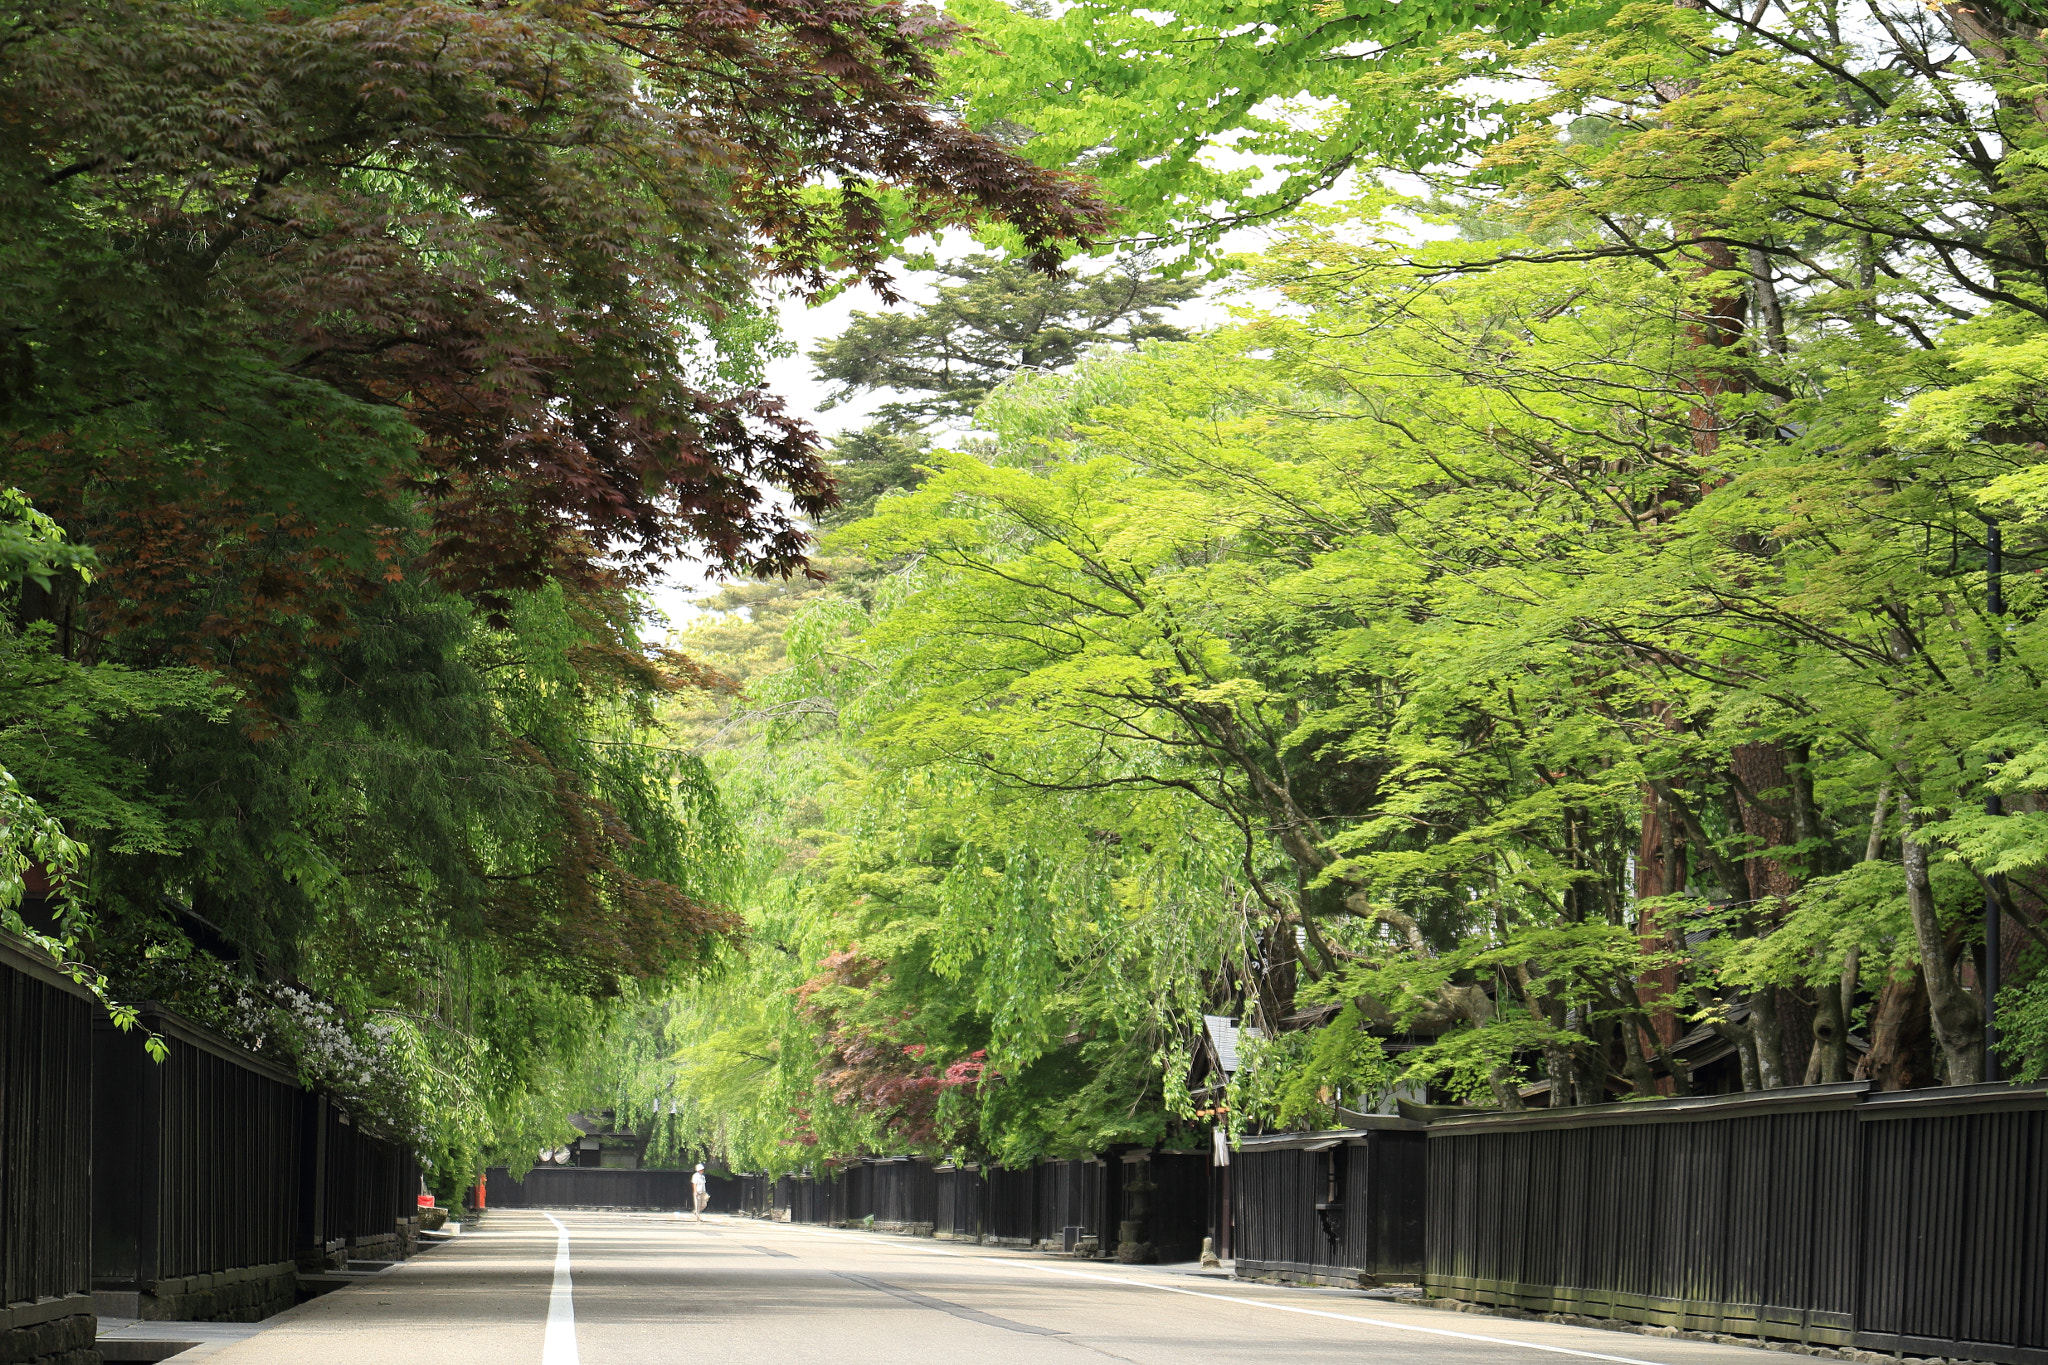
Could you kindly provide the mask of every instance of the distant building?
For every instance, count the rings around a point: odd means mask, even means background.
[[[571,1114],[570,1123],[581,1135],[572,1147],[568,1164],[586,1168],[641,1169],[650,1137],[619,1128],[615,1110]]]

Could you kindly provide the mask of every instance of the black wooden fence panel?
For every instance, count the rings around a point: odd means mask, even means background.
[[[934,1231],[937,1221],[937,1181],[932,1164],[924,1158],[899,1157],[875,1160],[865,1164],[872,1189],[872,1211],[876,1227],[891,1231],[928,1234]]]
[[[324,1145],[320,1163],[325,1190],[318,1213],[318,1241],[343,1241],[351,1249],[381,1250],[381,1239],[393,1237],[398,1220],[416,1215],[419,1172],[415,1156],[401,1145],[365,1130],[346,1109],[321,1095],[308,1098]],[[487,1186],[489,1199],[496,1200],[496,1186]]]
[[[1342,1151],[1342,1140],[1330,1140],[1320,1151],[1301,1146],[1243,1146],[1232,1155],[1236,1263],[1241,1273],[1284,1272],[1298,1274],[1334,1273],[1345,1266],[1340,1244],[1333,1244],[1316,1213],[1315,1205],[1326,1200],[1333,1152]]]
[[[1148,1199],[1148,1237],[1158,1261],[1166,1263],[1194,1260],[1200,1255],[1202,1240],[1209,1232],[1209,1189],[1213,1161],[1207,1152],[1154,1152],[1146,1163],[1152,1190]],[[1105,1229],[1104,1238],[1113,1242],[1116,1228]]]
[[[1033,1186],[1033,1209],[1029,1236],[1062,1247],[1065,1229],[1076,1228],[1080,1237],[1103,1236],[1104,1214],[1102,1193],[1105,1184],[1103,1163],[1092,1159],[1074,1160],[1046,1160],[1037,1164]]]
[[[1866,1156],[1862,1192],[1865,1207],[1857,1343],[1866,1349],[1917,1355],[1956,1355],[2037,1365],[2048,1362],[2048,1095],[2031,1105],[2004,1087],[1975,1087],[1949,1091],[1910,1091],[1873,1097],[1858,1109]]]
[[[831,1220],[832,1214],[834,1182],[829,1171],[822,1175],[815,1172],[806,1174],[803,1179],[802,1196],[803,1217],[795,1220],[811,1224],[828,1224]]]
[[[1417,1279],[1423,1270],[1423,1223],[1428,1204],[1426,1137],[1420,1124],[1387,1118],[1371,1128],[1247,1139],[1233,1155],[1230,1171],[1236,1263],[1242,1273],[1277,1273],[1348,1282],[1363,1276],[1378,1280]],[[1502,1236],[1512,1245],[1518,1233],[1511,1227]]]
[[[121,1033],[103,1018],[95,1023],[95,1120],[92,1126],[94,1286],[105,1290],[151,1293],[159,1281],[294,1261],[301,1176],[300,1091],[292,1075],[167,1012],[146,1007],[140,1026],[164,1037],[170,1052],[161,1064],[146,1056],[141,1029]]]
[[[573,1208],[689,1211],[693,1209],[691,1170],[630,1169],[537,1166],[515,1180],[507,1167],[491,1168],[487,1176],[487,1198],[490,1206],[508,1208]],[[707,1172],[707,1213],[734,1214],[746,1211],[744,1202],[749,1180],[766,1182],[764,1178]]]
[[[94,1005],[88,996],[28,950],[0,944],[0,1310],[42,1299],[75,1300],[78,1313],[91,1312],[90,1142],[93,1120],[92,1057]]]
[[[1871,1095],[1859,1084],[1463,1119],[1431,1126],[1425,1286],[1431,1293],[1540,1311],[1561,1311],[1828,1346],[2048,1365],[2048,1089],[1994,1086]]]
[[[791,1222],[826,1225],[837,1221],[846,1204],[842,1178],[828,1168],[822,1173],[808,1172],[792,1177]]]
[[[838,1201],[835,1205],[833,1222],[841,1225],[862,1222],[873,1217],[875,1210],[875,1180],[874,1167],[871,1162],[863,1161],[848,1166],[840,1174],[836,1186]]]
[[[1856,1104],[1861,1084],[1744,1096],[1510,1115],[1438,1125],[1432,1129],[1427,1276],[1431,1287],[1482,1301],[1610,1316],[1702,1330],[1776,1336],[1834,1345],[1848,1344],[1855,1309],[1850,1255],[1858,1225]]]
[[[981,1169],[977,1166],[948,1164],[935,1170],[936,1201],[935,1236],[948,1239],[978,1241],[982,1233],[986,1191]]]
[[[1018,1169],[988,1168],[983,1171],[986,1188],[984,1223],[984,1238],[990,1242],[1011,1245],[1028,1245],[1036,1242],[1040,1236],[1036,1222],[1036,1186],[1038,1171],[1034,1165]]]
[[[782,1177],[777,1183],[777,1209],[785,1211],[788,1222],[814,1225],[822,1221],[817,1211],[818,1201],[815,1177],[807,1172]]]

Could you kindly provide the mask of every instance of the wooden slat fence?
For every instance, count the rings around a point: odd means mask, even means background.
[[[937,1222],[937,1181],[931,1161],[918,1157],[873,1158],[863,1162],[872,1185],[872,1211],[875,1229],[912,1235],[933,1235]]]
[[[1197,1259],[1204,1237],[1213,1235],[1210,1190],[1213,1174],[1208,1152],[1144,1152],[1126,1154],[1122,1162],[1106,1170],[1105,1175],[1121,1175],[1120,1189],[1105,1189],[1105,1203],[1115,1216],[1104,1220],[1102,1238],[1105,1252],[1121,1252],[1125,1223],[1130,1223],[1151,1260],[1169,1263]]]
[[[2016,1096],[2009,1087],[1989,1086],[1874,1095],[1856,1110],[1863,1142],[1863,1214],[1856,1343],[1867,1350],[1919,1355],[1963,1356],[2018,1365],[2048,1365],[2048,1091]]]
[[[1396,1118],[1375,1119],[1371,1128],[1247,1138],[1238,1145],[1230,1166],[1236,1265],[1240,1274],[1277,1274],[1344,1283],[1413,1280],[1423,1271],[1423,1220],[1427,1206],[1426,1139],[1422,1124]]]
[[[416,1217],[419,1169],[411,1151],[367,1130],[346,1109],[323,1096],[311,1096],[318,1122],[324,1127],[324,1148],[320,1162],[325,1190],[319,1214],[318,1240],[324,1243],[341,1242],[355,1259],[388,1259],[405,1251],[406,1231],[398,1224]]]
[[[612,1209],[692,1211],[691,1170],[630,1169],[536,1166],[515,1180],[507,1167],[492,1167],[487,1173],[489,1203],[494,1207]],[[750,1181],[766,1182],[764,1177],[734,1175],[720,1171],[707,1171],[707,1212],[725,1214],[743,1213]]]
[[[977,1165],[946,1164],[935,1170],[936,1199],[935,1236],[941,1239],[978,1242],[982,1234],[986,1194],[981,1168]]]
[[[120,1032],[102,1015],[94,1025],[95,1114],[91,1129],[94,1290],[138,1316],[259,1317],[294,1303],[302,1161],[299,1085],[294,1075],[159,1007],[145,1006],[137,1030]],[[147,1057],[142,1028],[163,1036],[170,1050],[162,1064]]]
[[[989,1167],[983,1173],[986,1189],[983,1240],[992,1244],[1026,1246],[1034,1244],[1039,1236],[1036,1223],[1037,1203],[1036,1198],[1038,1167],[1028,1166],[1020,1169]]]
[[[1861,1082],[1749,1094],[1455,1119],[1430,1125],[1425,1288],[1430,1294],[1547,1312],[1566,1312],[1808,1344],[2035,1365],[2048,1360],[2048,1088],[1994,1086],[1871,1094]]]
[[[93,1339],[90,1207],[93,1019],[98,1007],[32,948],[0,940],[0,1360],[25,1359],[89,1348]]]

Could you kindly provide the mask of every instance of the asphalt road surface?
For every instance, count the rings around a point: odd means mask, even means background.
[[[737,1219],[690,1220],[652,1214],[500,1210],[480,1227],[372,1280],[306,1303],[254,1337],[208,1352],[207,1365],[613,1365],[677,1361],[718,1365],[1098,1365],[1103,1359],[1141,1365],[1312,1364],[1369,1359],[1377,1365],[1763,1365],[1764,1358],[1745,1348],[1444,1312],[1349,1291],[1285,1289],[1150,1267],[1123,1267],[902,1238]]]

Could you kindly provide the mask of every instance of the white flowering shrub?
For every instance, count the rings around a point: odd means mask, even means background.
[[[329,1093],[369,1126],[414,1145],[426,1141],[438,1086],[415,1028],[388,1016],[374,1015],[365,1020],[351,1019],[332,1003],[289,984],[238,984],[232,1007],[241,1039],[256,1051],[283,1055],[295,1065],[305,1086]]]

